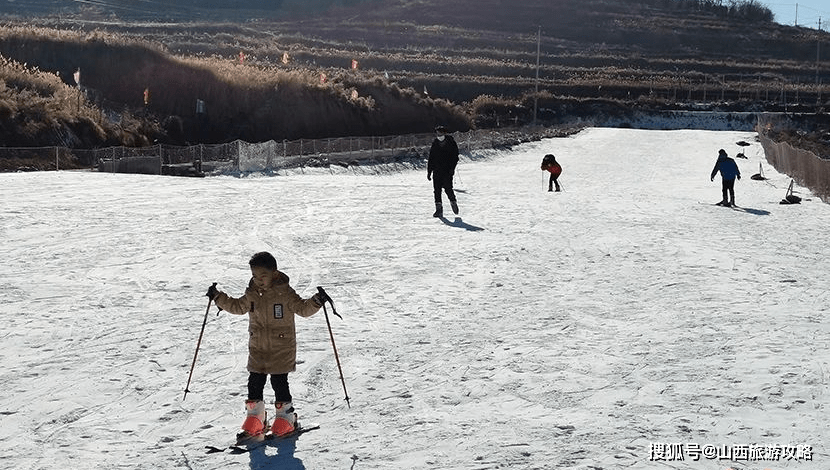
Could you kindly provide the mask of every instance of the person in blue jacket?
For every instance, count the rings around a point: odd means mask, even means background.
[[[717,161],[711,173],[711,182],[719,171],[722,178],[722,201],[716,204],[728,207],[735,205],[734,183],[736,178],[739,180],[741,179],[740,171],[735,161],[727,155],[726,150],[720,149]]]

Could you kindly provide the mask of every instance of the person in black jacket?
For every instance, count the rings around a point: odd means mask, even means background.
[[[430,150],[427,167],[428,173],[428,180],[432,180],[436,210],[433,217],[443,217],[442,190],[445,191],[452,209],[455,214],[459,213],[453,186],[453,177],[459,158],[458,146],[446,127],[442,126],[436,126],[436,137],[433,142]]]

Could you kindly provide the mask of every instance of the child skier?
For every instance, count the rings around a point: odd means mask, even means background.
[[[560,164],[555,159],[554,154],[548,154],[543,157],[541,167],[541,171],[550,171],[549,186],[548,192],[553,191],[553,187],[555,184],[555,191],[560,193],[560,187],[558,182],[558,178],[562,171]]]
[[[716,204],[728,207],[735,205],[735,198],[734,189],[735,179],[741,180],[740,171],[737,164],[733,159],[728,157],[725,150],[720,148],[718,158],[710,176],[710,181],[713,181],[717,173],[720,172],[722,179],[722,201]]]
[[[220,308],[236,315],[249,314],[248,397],[245,403],[247,415],[237,439],[241,441],[249,439],[262,440],[266,431],[267,417],[263,400],[266,381],[269,374],[275,394],[275,417],[270,430],[275,436],[290,435],[295,429],[297,421],[288,382],[288,373],[296,370],[296,342],[295,315],[309,317],[318,311],[324,302],[319,293],[308,299],[302,299],[289,284],[289,277],[278,270],[276,260],[269,252],[255,253],[249,262],[252,277],[244,295],[239,298],[230,297],[212,285],[207,294]]]

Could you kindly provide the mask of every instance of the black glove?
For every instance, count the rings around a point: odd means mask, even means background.
[[[210,300],[214,300],[217,295],[219,294],[219,290],[216,287],[216,283],[213,283],[209,288],[206,294],[206,296],[208,296]]]
[[[319,293],[313,295],[311,299],[318,307],[322,307],[325,302],[325,300],[321,297]]]
[[[431,180],[431,172],[428,172],[428,180]]]
[[[333,307],[334,305],[333,301],[331,298],[325,291],[322,287],[318,286],[317,288],[319,292],[315,295],[319,296],[319,297],[321,301],[321,305],[326,302],[329,302]]]
[[[342,319],[342,318],[337,312],[333,301],[329,295],[324,291],[323,287],[317,286],[318,293],[314,295],[319,297],[323,303],[328,302],[331,304],[332,311],[334,315]]]
[[[741,176],[739,175],[737,175],[737,179],[740,180],[741,178]]]

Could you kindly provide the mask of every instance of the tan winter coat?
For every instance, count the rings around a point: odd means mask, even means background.
[[[295,315],[309,317],[318,311],[320,307],[311,299],[303,300],[289,284],[289,277],[280,271],[278,278],[269,289],[260,291],[252,279],[244,295],[236,300],[221,291],[214,300],[217,306],[233,314],[242,315],[249,313],[249,354],[247,367],[248,371],[266,374],[284,374],[296,370],[296,344]]]

